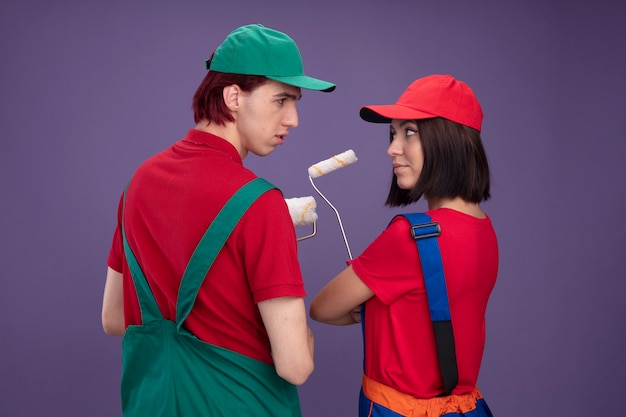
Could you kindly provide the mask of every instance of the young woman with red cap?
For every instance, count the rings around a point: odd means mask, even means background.
[[[359,410],[359,416],[468,416],[479,417],[492,415],[476,385],[485,343],[485,313],[488,300],[496,280],[498,265],[497,239],[490,220],[478,204],[490,198],[490,178],[488,165],[480,134],[483,115],[480,105],[470,87],[448,75],[432,75],[414,81],[393,105],[364,106],[360,111],[361,118],[369,122],[390,124],[390,143],[387,152],[391,159],[393,179],[386,203],[390,207],[404,207],[424,196],[428,204],[428,212],[397,215],[382,233],[348,267],[325,286],[310,304],[310,315],[315,320],[339,326],[362,322],[365,348],[364,371]]]

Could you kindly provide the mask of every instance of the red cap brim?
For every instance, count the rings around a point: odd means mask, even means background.
[[[393,105],[377,105],[365,106],[360,109],[360,117],[367,122],[378,123],[389,123],[392,119],[405,120],[416,120],[433,118],[438,116],[400,105],[395,104]]]

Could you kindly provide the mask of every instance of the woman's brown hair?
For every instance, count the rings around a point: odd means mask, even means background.
[[[438,117],[426,119],[416,120],[424,156],[424,162],[422,171],[415,187],[409,190],[405,190],[398,187],[395,173],[393,176],[388,196],[385,204],[392,207],[397,206],[404,206],[417,201],[423,195],[429,198],[451,198],[460,197],[468,202],[477,203],[490,199],[490,173],[487,159],[479,131],[443,118]]]

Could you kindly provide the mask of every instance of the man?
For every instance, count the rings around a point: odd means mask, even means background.
[[[189,130],[185,138],[143,163],[134,174],[119,205],[118,222],[108,260],[108,270],[103,300],[102,321],[106,334],[124,335],[122,385],[122,401],[124,416],[240,415],[295,416],[301,414],[295,385],[303,384],[313,370],[313,336],[307,324],[304,300],[305,293],[297,256],[295,231],[281,192],[270,186],[247,208],[235,205],[243,213],[229,235],[226,230],[223,245],[205,271],[195,265],[208,258],[199,244],[209,226],[228,229],[222,219],[235,211],[231,205],[221,211],[237,191],[259,179],[241,163],[249,152],[261,156],[269,155],[299,123],[296,105],[303,89],[333,91],[336,85],[304,75],[299,50],[289,35],[260,25],[247,25],[232,31],[207,62],[207,74],[193,97],[195,128]],[[212,245],[217,239],[212,235],[205,244]]]

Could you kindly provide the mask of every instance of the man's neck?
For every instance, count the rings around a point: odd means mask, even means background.
[[[209,123],[207,120],[203,119],[195,126],[195,129],[206,132],[219,137],[230,143],[236,148],[242,160],[247,156],[248,152],[242,145],[235,127],[234,123],[228,122],[224,125],[220,125],[213,123]]]

